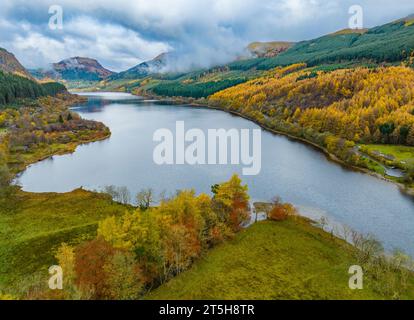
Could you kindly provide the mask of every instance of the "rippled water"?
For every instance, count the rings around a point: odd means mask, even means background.
[[[127,94],[100,93],[91,95],[88,103],[74,108],[82,117],[104,122],[113,131],[110,139],[78,147],[74,154],[54,157],[31,166],[20,176],[19,180],[25,191],[40,192],[66,192],[82,186],[88,189],[99,189],[106,185],[126,186],[134,193],[144,188],[152,187],[158,193],[165,191],[171,193],[179,189],[193,188],[198,192],[209,192],[211,185],[226,180],[234,173],[241,173],[242,166],[219,166],[215,165],[191,166],[187,165],[167,166],[157,166],[153,160],[153,150],[157,143],[153,142],[153,133],[160,128],[169,128],[174,131],[176,121],[184,121],[187,129],[198,128],[205,130],[213,128],[259,128],[256,124],[220,111],[184,106],[163,105],[154,101],[143,101]],[[349,170],[327,160],[323,154],[313,148],[285,137],[263,132],[262,137],[262,170],[258,176],[242,177],[249,186],[251,197],[256,200],[268,200],[277,195],[285,201],[293,203],[299,208],[302,214],[315,218],[326,215],[333,222],[348,225],[362,233],[372,233],[385,244],[387,249],[402,248],[414,256],[414,203],[413,199],[401,193],[395,185],[367,175]]]

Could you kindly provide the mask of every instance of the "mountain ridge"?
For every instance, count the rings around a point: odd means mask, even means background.
[[[76,56],[74,57],[68,58],[52,64],[50,70],[41,69],[31,70],[33,76],[39,79],[43,79],[48,78],[56,80],[64,80],[68,81],[79,80],[98,81],[103,80],[115,73],[107,69],[100,64],[96,59],[85,57]]]
[[[163,69],[167,67],[168,59],[174,54],[167,52],[165,52],[160,54],[151,60],[142,62],[137,65],[122,72],[117,73],[110,76],[108,80],[128,79],[132,79],[143,78],[152,74],[156,74],[162,72]]]
[[[30,74],[23,66],[14,55],[14,54],[10,52],[3,48],[0,48],[0,70],[6,73],[9,73],[25,77],[26,78],[33,79],[33,78]]]

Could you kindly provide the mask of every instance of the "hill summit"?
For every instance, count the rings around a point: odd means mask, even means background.
[[[0,70],[6,73],[9,73],[22,76],[31,79],[32,77],[16,58],[13,54],[2,48],[0,48]]]

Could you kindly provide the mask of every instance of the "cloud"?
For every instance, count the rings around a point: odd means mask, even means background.
[[[168,44],[157,41],[148,41],[144,39],[135,31],[116,24],[103,23],[86,16],[79,16],[65,23],[63,30],[59,31],[57,35],[48,29],[44,31],[44,27],[21,22],[19,30],[6,24],[3,26],[10,31],[14,31],[15,35],[6,40],[2,39],[2,46],[15,53],[28,68],[48,67],[52,62],[56,62],[66,58],[75,56],[96,57],[102,64],[111,69],[123,70],[142,61],[152,58],[161,52],[172,50]]]
[[[98,59],[103,65],[116,71],[126,69],[166,51],[176,51],[175,56],[180,58],[174,61],[175,70],[190,66],[210,66],[224,63],[233,59],[241,53],[248,43],[253,41],[284,40],[296,41],[312,38],[347,27],[349,17],[348,8],[356,2],[352,0],[175,0],[104,0],[96,1],[74,0],[40,0],[36,1],[22,0],[2,0],[2,9],[0,13],[0,45],[15,53],[25,66],[30,67],[44,66],[71,56],[85,56]],[[381,0],[359,0],[360,5],[364,8],[366,26],[372,26],[396,19],[414,12],[414,1],[410,0],[389,1]],[[57,3],[63,7],[63,30],[50,30],[48,26],[49,17],[48,8]]]

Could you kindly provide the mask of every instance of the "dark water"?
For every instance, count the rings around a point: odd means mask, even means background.
[[[241,166],[195,166],[184,165],[168,166],[157,166],[153,161],[153,150],[157,143],[153,142],[153,133],[160,128],[169,128],[174,131],[176,121],[185,121],[186,128],[200,128],[206,131],[211,128],[259,128],[255,124],[244,119],[219,111],[181,106],[162,105],[154,101],[143,101],[127,95],[113,94],[102,94],[90,97],[88,104],[74,108],[82,117],[104,122],[112,130],[112,137],[105,141],[80,146],[74,154],[54,157],[29,167],[19,178],[20,183],[26,191],[39,192],[65,192],[81,186],[88,189],[99,189],[106,185],[126,186],[134,193],[149,186],[159,193],[165,191],[172,193],[179,189],[193,188],[198,192],[209,192],[211,185],[226,180],[234,173],[241,173]],[[260,175],[242,178],[249,185],[251,197],[255,200],[268,200],[277,195],[287,202],[294,203],[303,214],[315,218],[326,215],[333,222],[347,225],[360,232],[373,234],[384,243],[387,249],[400,248],[414,256],[414,201],[400,192],[395,185],[361,173],[351,171],[327,160],[322,153],[308,146],[271,133],[262,132],[262,169]]]

